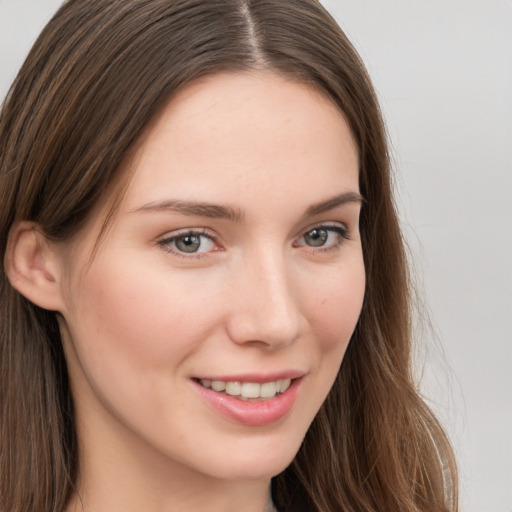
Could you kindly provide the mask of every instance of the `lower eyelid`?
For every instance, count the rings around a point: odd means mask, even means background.
[[[329,244],[330,245],[320,246],[316,249],[318,250],[322,250],[327,251],[331,249],[336,249],[341,246],[346,238],[345,234],[341,233],[337,230],[329,230],[334,233],[336,239]]]
[[[351,240],[350,231],[346,226],[334,225],[318,225],[320,226],[315,226],[307,230],[302,234],[300,238],[302,238],[308,233],[314,230],[324,230],[329,232],[334,233],[340,238],[346,240]],[[322,245],[317,248],[322,249]]]
[[[187,253],[172,246],[172,244],[181,238],[188,236],[196,236],[207,239],[217,246],[217,241],[215,237],[201,229],[193,230],[189,229],[173,233],[175,234],[170,233],[162,238],[156,241],[157,245],[162,247],[168,252],[172,253],[185,258],[195,258],[204,256],[213,251],[201,252],[193,252]]]

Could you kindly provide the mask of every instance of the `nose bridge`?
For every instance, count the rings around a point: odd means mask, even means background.
[[[236,288],[237,292],[234,298],[230,323],[230,335],[237,343],[258,342],[274,348],[292,343],[299,336],[300,320],[300,313],[297,294],[294,290],[293,276],[285,255],[283,251],[273,250],[269,247],[261,247],[258,251],[243,260],[240,271],[242,275]]]

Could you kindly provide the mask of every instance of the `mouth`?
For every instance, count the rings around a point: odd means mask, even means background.
[[[211,410],[232,422],[248,426],[261,426],[273,424],[288,416],[297,400],[303,381],[304,373],[294,372],[288,372],[284,374],[264,377],[260,375],[231,376],[227,378],[218,377],[209,379],[205,378],[193,378],[194,387]]]
[[[221,393],[245,401],[258,401],[271,399],[285,392],[291,386],[292,380],[290,378],[260,383],[253,382],[233,381],[212,380],[208,379],[201,379],[197,381],[203,387],[211,390],[217,393]]]

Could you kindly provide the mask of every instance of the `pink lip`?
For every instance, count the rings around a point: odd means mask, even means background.
[[[291,385],[284,393],[277,395],[273,398],[259,401],[244,401],[224,393],[220,393],[204,387],[195,380],[192,381],[195,387],[203,399],[218,413],[230,420],[243,425],[252,426],[261,426],[270,424],[278,421],[289,413],[296,401],[303,377],[293,378]],[[273,381],[293,377],[285,377],[281,372],[277,378],[265,376],[265,377],[255,375],[231,376],[228,378],[216,378],[211,380],[255,382],[257,383]]]
[[[199,380],[207,379],[208,380],[215,380],[227,382],[236,382],[234,381],[242,382],[263,383],[286,379],[290,379],[292,380],[304,376],[304,372],[296,370],[290,370],[286,371],[269,373],[250,373],[225,375],[207,376],[201,376],[196,378]]]

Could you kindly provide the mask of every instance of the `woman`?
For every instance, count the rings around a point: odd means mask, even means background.
[[[403,246],[391,194],[385,134],[375,96],[361,61],[340,29],[315,0],[239,0],[69,0],[42,32],[8,95],[0,119],[1,240],[4,265],[1,276],[1,353],[0,510],[21,511],[213,510],[262,511],[445,511],[457,509],[455,464],[442,428],[418,395],[411,375],[410,352],[409,286]]]

